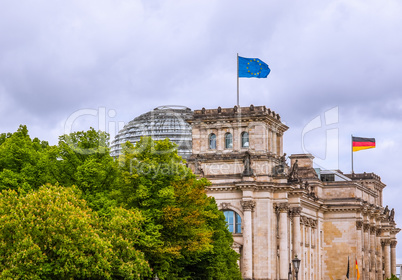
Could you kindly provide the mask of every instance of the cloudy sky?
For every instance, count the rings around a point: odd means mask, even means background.
[[[87,130],[90,126],[107,131],[113,136],[124,123],[160,105],[183,105],[193,109],[225,107],[233,107],[236,103],[236,54],[246,57],[258,57],[270,65],[271,73],[267,79],[240,79],[240,106],[265,105],[280,114],[283,121],[291,128],[285,135],[285,150],[286,154],[309,152],[315,156],[317,166],[328,169],[340,169],[347,173],[351,172],[351,135],[376,138],[377,148],[354,153],[354,172],[376,172],[387,186],[384,191],[384,204],[396,209],[396,220],[402,228],[402,194],[399,177],[402,158],[402,80],[402,2],[395,0],[338,0],[277,1],[135,0],[75,0],[69,1],[51,0],[21,1],[1,0],[0,5],[0,132],[14,132],[21,123],[27,125],[31,135],[56,145],[58,136],[70,131]],[[402,263],[402,241],[398,241],[398,263]]]

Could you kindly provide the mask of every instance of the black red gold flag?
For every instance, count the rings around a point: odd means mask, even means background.
[[[375,138],[369,138],[357,137],[353,136],[352,139],[352,148],[353,152],[354,152],[366,149],[375,148],[376,144],[375,143]]]

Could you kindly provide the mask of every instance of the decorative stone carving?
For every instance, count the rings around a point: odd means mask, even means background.
[[[279,164],[274,167],[274,173],[277,175],[285,175],[285,168],[287,167],[286,160],[286,153],[284,153],[279,159]]]
[[[391,248],[396,248],[397,242],[396,240],[392,240],[391,242],[390,240],[390,244]]]
[[[390,209],[389,211],[388,204],[384,210],[383,215],[383,221],[390,221]]]
[[[370,234],[375,235],[376,233],[376,227],[374,226],[370,226]]]
[[[249,152],[246,152],[243,160],[244,166],[243,176],[251,176],[253,175],[253,171],[251,167],[251,157]]]
[[[387,204],[386,207],[384,210],[383,214],[387,216],[388,216],[389,212],[389,209]]]
[[[364,223],[363,228],[365,233],[366,232],[370,230],[370,224],[368,223]]]
[[[357,230],[361,230],[363,225],[363,221],[359,220],[357,221],[356,222],[356,226]]]
[[[302,208],[303,207],[293,207],[291,210],[292,216],[300,216]]]
[[[283,212],[287,212],[289,209],[289,207],[287,203],[280,203],[276,205],[276,212],[278,213]]]
[[[394,222],[394,218],[395,212],[393,207],[391,211],[390,210],[389,220],[390,222]]]
[[[390,245],[391,244],[391,240],[389,239],[382,239],[381,242],[382,246]]]
[[[382,229],[378,227],[377,227],[376,231],[376,235],[379,236],[381,235],[382,231]]]
[[[197,155],[194,161],[195,169],[195,174],[200,174],[203,178],[204,176],[204,172],[201,166],[200,161],[200,155]]]
[[[248,201],[241,201],[241,206],[243,207],[243,211],[253,211],[253,210],[255,206],[255,201],[251,200],[246,200]]]
[[[312,228],[316,228],[317,224],[317,221],[312,219],[311,218],[310,223]]]
[[[288,182],[299,182],[298,169],[298,161],[296,158],[296,160],[292,166],[292,168],[289,174],[288,178]]]
[[[220,209],[230,209],[231,203],[222,202],[220,205]]]
[[[304,216],[301,216],[300,220],[302,225],[304,225],[308,227],[310,226],[310,219]]]

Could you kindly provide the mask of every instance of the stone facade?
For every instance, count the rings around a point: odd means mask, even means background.
[[[212,185],[208,187],[207,193],[215,198],[219,208],[229,214],[234,214],[232,229],[234,240],[233,248],[240,253],[240,265],[244,279],[263,280],[279,279],[283,280],[288,279],[289,264],[296,254],[301,261],[298,278],[302,280],[335,279],[345,279],[348,257],[350,262],[350,279],[356,279],[355,261],[357,261],[361,279],[383,279],[396,271],[396,235],[399,231],[394,221],[394,211],[383,207],[382,192],[385,186],[381,181],[380,177],[372,173],[354,174],[344,174],[339,171],[318,171],[313,168],[313,156],[309,154],[290,155],[290,165],[283,151],[283,136],[288,127],[282,123],[279,115],[264,106],[242,107],[195,110],[192,119],[188,120],[192,128],[192,156],[187,162],[195,173],[210,180]]]

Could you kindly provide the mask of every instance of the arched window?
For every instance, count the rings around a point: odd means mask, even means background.
[[[212,133],[209,136],[209,149],[216,149],[216,135]]]
[[[241,218],[239,214],[231,210],[226,210],[222,212],[224,212],[225,218],[228,228],[231,233],[241,233]]]
[[[233,138],[231,133],[226,133],[225,136],[225,148],[233,148]]]
[[[241,147],[245,148],[248,147],[249,147],[249,136],[248,132],[242,132],[241,137]]]

